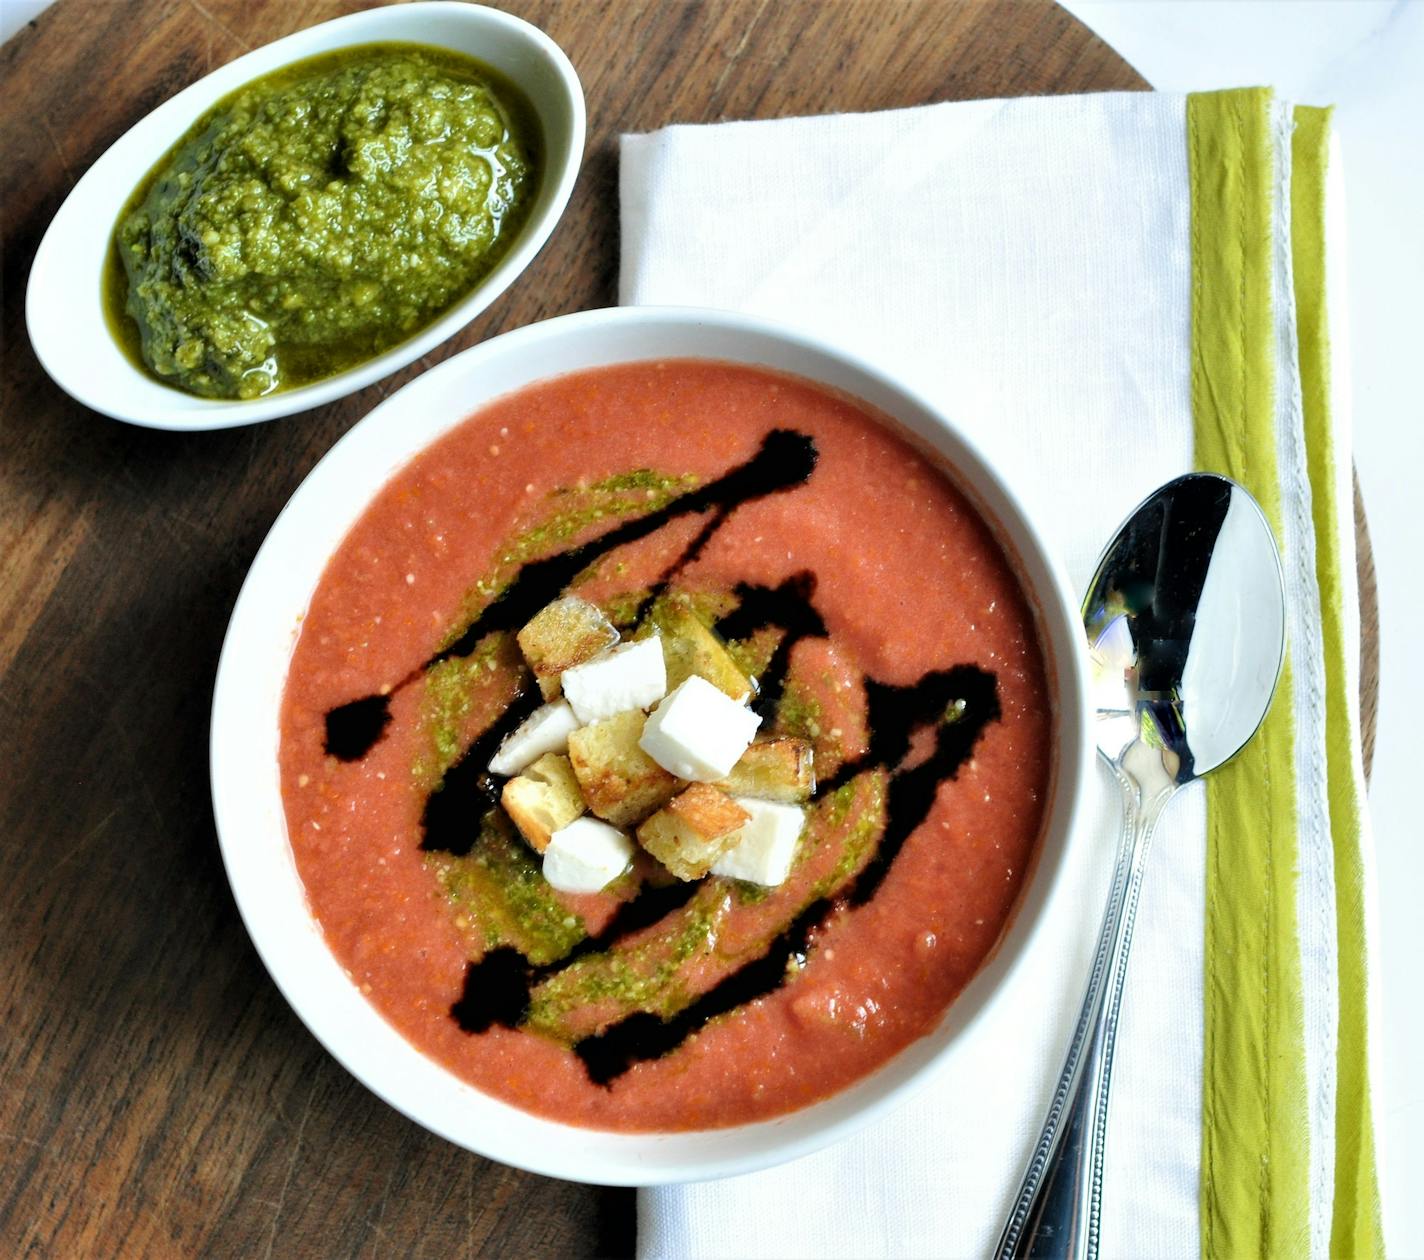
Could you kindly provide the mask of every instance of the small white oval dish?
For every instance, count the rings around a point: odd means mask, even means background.
[[[821,1147],[882,1113],[949,1066],[968,1034],[1012,1037],[1014,978],[1034,967],[1050,892],[1059,880],[1071,826],[1082,801],[1090,748],[1084,650],[1075,599],[1018,498],[965,437],[936,409],[870,365],[809,336],[733,313],[648,307],[584,312],[525,327],[489,340],[430,370],[380,404],[337,443],[295,492],[259,550],[234,609],[219,663],[212,713],[210,760],[214,812],[223,858],[241,915],[272,978],[313,1034],[368,1088],[424,1127],[479,1154],[537,1173],[596,1184],[649,1185],[732,1175],[786,1161]],[[406,1041],[363,997],[326,944],[309,908],[288,840],[278,770],[280,711],[287,670],[303,616],[330,557],[380,488],[417,453],[490,401],[541,379],[608,364],[671,358],[703,358],[767,366],[857,396],[900,424],[913,440],[937,453],[993,526],[1034,606],[1050,665],[1050,696],[1056,716],[1054,777],[1038,859],[1013,920],[988,960],[930,1033],[852,1086],[810,1107],[771,1120],[710,1131],[638,1134],[580,1129],[525,1112],[469,1086]]]
[[[176,430],[217,430],[278,418],[341,398],[393,373],[448,339],[488,307],[522,272],[549,237],[567,203],[579,169],[585,138],[585,105],[577,74],[563,51],[537,27],[498,10],[451,0],[429,0],[365,10],[300,31],[232,61],[166,101],[117,140],[76,184],[45,233],[30,273],[26,301],[27,326],[35,353],[51,378],[77,401],[111,417],[145,427]],[[129,197],[148,172],[207,109],[240,86],[291,63],[349,46],[387,42],[423,43],[473,56],[498,70],[521,88],[535,110],[543,136],[543,174],[535,203],[510,250],[464,299],[408,340],[348,370],[309,385],[247,401],[203,399],[159,382],[135,366],[115,341],[105,319],[102,279],[115,222]]]

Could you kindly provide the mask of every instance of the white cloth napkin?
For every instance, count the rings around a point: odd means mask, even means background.
[[[1115,94],[1069,98],[957,103],[879,114],[671,128],[621,142],[622,303],[707,305],[773,317],[852,348],[934,399],[1009,477],[1080,590],[1117,523],[1148,491],[1192,467],[1190,207],[1184,96]],[[927,1093],[844,1143],[775,1170],[723,1181],[639,1192],[640,1256],[985,1256],[993,1245],[1043,1114],[1082,990],[1116,836],[1116,803],[1102,778],[1096,815],[1084,819],[1060,890],[1048,909],[1050,941],[1020,989]],[[1198,1253],[1205,813],[1200,787],[1181,793],[1160,824],[1144,889],[1120,1032],[1105,1178],[1104,1255],[1171,1256]],[[1333,1166],[1334,944],[1318,905],[1301,915],[1309,1080],[1320,1084],[1311,1115],[1311,1197],[1328,1203]],[[1308,817],[1325,805],[1302,801],[1302,897],[1332,898],[1328,853],[1305,851]],[[1326,1255],[1329,1209],[1312,1221],[1313,1254]]]

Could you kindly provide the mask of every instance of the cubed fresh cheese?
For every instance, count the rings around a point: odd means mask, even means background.
[[[564,671],[561,678],[563,693],[581,724],[587,724],[628,710],[648,708],[666,694],[666,668],[660,638],[653,637],[620,645],[583,664]]]
[[[488,767],[493,773],[505,776],[515,775],[546,753],[566,751],[569,735],[581,725],[568,702],[560,700],[540,707],[503,742]]]
[[[748,747],[761,721],[753,711],[734,701],[700,676],[692,675],[661,702],[649,717],[639,742],[643,751],[668,772],[687,780],[709,782],[725,778]]]
[[[571,893],[592,893],[603,889],[626,869],[634,853],[634,842],[623,832],[604,822],[584,816],[553,833],[544,854],[542,870],[546,881],[555,889]]]
[[[804,823],[804,812],[799,806],[750,798],[733,798],[751,817],[740,829],[731,845],[711,867],[711,874],[772,886],[782,884],[789,874]]]

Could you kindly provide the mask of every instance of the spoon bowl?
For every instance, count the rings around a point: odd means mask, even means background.
[[[1195,473],[1171,481],[1144,500],[1124,522],[1102,555],[1081,609],[1090,656],[1097,746],[1124,792],[1124,823],[1114,874],[1084,1000],[1044,1125],[999,1242],[995,1256],[1095,1257],[1100,1235],[1101,1183],[1115,1036],[1142,877],[1155,822],[1176,791],[1231,759],[1249,742],[1267,716],[1285,655],[1285,588],[1274,534],[1260,507],[1242,487],[1220,475]]]
[[[1154,748],[1163,773],[1179,786],[1219,767],[1246,746],[1268,710],[1284,660],[1285,614],[1281,568],[1274,538],[1261,509],[1247,492],[1226,477],[1198,473],[1178,478],[1156,491],[1130,515],[1101,559],[1082,606],[1088,640],[1099,752],[1111,763],[1120,763],[1135,740]]]

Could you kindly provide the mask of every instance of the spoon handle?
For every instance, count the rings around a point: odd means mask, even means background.
[[[1118,765],[1112,765],[1124,796],[1123,826],[1113,878],[1084,999],[1044,1123],[994,1255],[1000,1260],[1026,1256],[1089,1260],[1098,1254],[1101,1183],[1115,1036],[1143,871],[1154,825],[1176,785],[1168,783],[1146,792]]]

